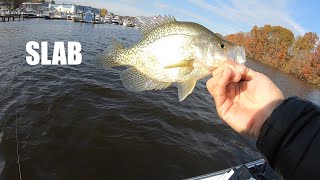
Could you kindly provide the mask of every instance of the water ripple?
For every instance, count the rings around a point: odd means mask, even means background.
[[[115,179],[145,179],[179,179],[207,173],[241,163],[260,158],[255,149],[253,141],[237,134],[224,124],[219,118],[215,110],[213,101],[206,89],[205,80],[199,81],[194,91],[186,100],[179,102],[176,87],[171,87],[162,91],[152,91],[137,93],[130,92],[122,86],[119,75],[123,68],[118,68],[106,70],[95,67],[93,60],[95,56],[111,45],[113,37],[127,47],[138,41],[141,35],[137,29],[127,28],[120,26],[83,24],[64,21],[26,20],[26,21],[3,23],[0,27],[0,34],[7,34],[0,37],[0,93],[0,119],[1,127],[4,131],[0,148],[0,158],[6,159],[6,166],[0,178],[12,179],[16,178],[15,133],[16,122],[15,118],[17,114],[19,124],[18,135],[21,146],[20,152],[22,168],[24,179],[104,179],[108,177]],[[82,45],[83,63],[78,66],[29,66],[25,61],[25,44],[30,40],[39,42],[44,41],[49,41],[49,59],[52,55],[52,49],[54,41],[79,41]],[[319,93],[304,85],[298,81],[303,96],[313,99],[319,98]],[[281,85],[286,90],[294,88],[297,82],[291,78],[289,84]],[[272,72],[276,77],[272,76],[278,84],[280,78],[287,78],[278,72]],[[262,66],[252,63],[251,66],[257,69]]]

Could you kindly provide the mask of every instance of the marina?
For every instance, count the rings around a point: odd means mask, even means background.
[[[20,20],[18,21],[26,19],[30,19],[30,16],[29,15],[19,14],[2,14],[4,15],[0,15],[0,17],[1,21],[5,22],[6,21],[11,21]]]
[[[105,9],[100,9],[88,6],[77,5],[73,4],[57,4],[50,2],[41,3],[25,2],[21,4],[18,8],[14,8],[13,2],[9,3],[3,2],[0,1],[0,22],[5,22],[9,21],[22,20],[33,18],[40,18],[46,20],[69,20],[75,22],[85,23],[100,24],[107,24],[122,25],[126,27],[134,27],[134,21],[135,17],[127,16],[123,16],[110,13]]]

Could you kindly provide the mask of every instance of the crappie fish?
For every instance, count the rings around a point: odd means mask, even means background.
[[[112,47],[96,57],[97,64],[103,67],[132,66],[123,71],[120,76],[124,87],[135,92],[140,92],[148,90],[161,90],[166,88],[173,84],[177,84],[179,100],[182,101],[192,92],[198,80],[211,74],[213,68],[217,66],[224,61],[230,59],[243,64],[246,60],[244,48],[235,45],[221,38],[203,26],[199,24],[191,22],[183,22],[177,21],[171,16],[167,17],[157,16],[158,17],[140,18],[138,24],[139,27],[142,32],[142,38],[139,42],[126,49],[121,44],[114,40]]]

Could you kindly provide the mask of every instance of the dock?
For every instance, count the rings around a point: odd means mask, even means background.
[[[30,16],[26,14],[0,14],[0,23],[1,21],[3,22],[8,21],[12,21],[19,20],[19,21],[21,20],[30,19]]]

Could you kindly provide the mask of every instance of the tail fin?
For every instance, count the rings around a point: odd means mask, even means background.
[[[114,39],[112,39],[112,45],[107,48],[104,52],[96,56],[95,61],[97,66],[100,67],[106,68],[115,67],[119,66],[126,65],[124,60],[121,55],[125,48],[118,42]]]

